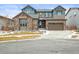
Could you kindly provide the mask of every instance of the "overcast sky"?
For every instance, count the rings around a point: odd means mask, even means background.
[[[0,4],[0,15],[5,16],[7,16],[11,18],[18,14],[20,11],[21,13],[21,9],[26,6],[28,5],[26,4]],[[38,9],[52,9],[59,5],[60,5],[67,9],[68,11],[68,8],[77,7],[79,7],[79,4],[28,4],[31,5],[33,8]]]

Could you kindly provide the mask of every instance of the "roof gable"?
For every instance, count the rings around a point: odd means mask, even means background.
[[[69,15],[67,14],[72,10],[76,10],[74,9],[79,10],[79,8],[69,8],[69,9],[66,14],[65,16]]]
[[[29,5],[25,6],[22,10],[28,9],[37,10],[35,9]]]
[[[21,15],[25,15],[30,17],[32,17],[27,14],[23,12],[20,12],[19,14],[13,17],[13,19]]]
[[[0,16],[0,18],[12,20],[9,18],[4,16]]]
[[[59,7],[58,5],[55,9],[54,7],[54,10],[66,10],[66,9],[59,5]]]

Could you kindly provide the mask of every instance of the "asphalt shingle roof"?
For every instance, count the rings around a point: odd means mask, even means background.
[[[53,10],[51,9],[38,9],[35,11],[40,12],[51,12]]]
[[[38,14],[27,14],[33,18],[38,18]]]

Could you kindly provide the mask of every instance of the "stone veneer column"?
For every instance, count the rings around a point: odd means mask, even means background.
[[[46,19],[46,29],[48,29],[48,21]]]

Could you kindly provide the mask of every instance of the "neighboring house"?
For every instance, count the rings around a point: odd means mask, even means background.
[[[66,14],[67,21],[66,24],[67,29],[72,30],[77,30],[79,27],[79,8],[70,8]]]
[[[14,31],[14,22],[11,18],[9,21],[9,27],[8,25],[9,29],[9,30]]]
[[[0,32],[1,30],[4,31],[8,31],[10,27],[9,28],[11,20],[11,19],[8,18],[3,16],[0,16]]]
[[[66,9],[61,6],[57,6],[56,8],[52,9],[37,9],[37,10],[32,7],[29,5],[27,5],[27,6],[23,8],[21,13],[20,13],[14,17],[13,16],[14,24],[14,30],[36,30],[41,29],[54,30],[64,30],[66,29],[65,25],[66,27],[65,23],[66,25],[65,13]]]

